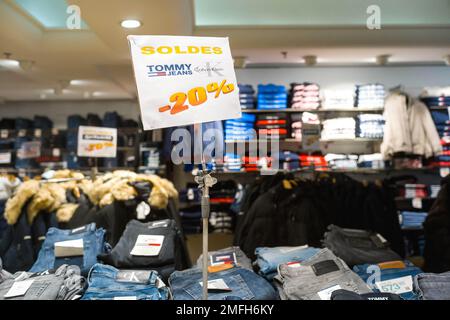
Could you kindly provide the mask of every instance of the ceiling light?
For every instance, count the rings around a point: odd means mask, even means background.
[[[19,65],[19,61],[10,59],[0,59],[0,67],[11,68],[18,67]]]
[[[34,61],[26,60],[21,60],[20,59],[19,64],[22,70],[26,71],[30,71],[34,65]]]
[[[309,66],[313,66],[317,64],[317,56],[313,55],[306,55],[308,56],[303,56],[304,61],[305,65]]]
[[[447,55],[443,57],[446,64],[450,66],[450,55]]]
[[[47,97],[46,93],[41,93],[40,95],[40,99],[46,99]]]
[[[138,20],[129,19],[121,21],[121,26],[124,28],[128,29],[132,29],[140,27],[143,24]]]
[[[240,57],[233,57],[234,67],[237,68],[245,68],[245,67],[247,63],[247,57],[243,57],[239,56]]]
[[[379,65],[385,65],[389,62],[389,58],[392,56],[388,54],[383,54],[385,55],[378,55],[376,58],[376,63]]]

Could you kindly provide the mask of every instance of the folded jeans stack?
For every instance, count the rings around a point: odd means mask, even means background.
[[[415,300],[419,298],[413,291],[413,278],[423,271],[410,262],[408,261],[396,260],[398,261],[389,261],[377,264],[367,264],[357,265],[353,267],[353,271],[359,275],[363,281],[367,283],[371,287],[374,292],[392,293],[400,295],[401,298],[407,300]]]
[[[226,153],[224,157],[224,171],[229,172],[240,172],[242,169],[242,159],[240,155],[232,153]]]
[[[355,139],[356,122],[354,118],[346,117],[348,118],[337,118],[325,120],[322,122],[323,126],[323,129],[321,133],[321,140],[346,139]]]
[[[401,260],[401,257],[396,253],[390,249],[388,241],[380,234],[363,230],[353,229],[347,229],[341,228],[335,225],[331,225],[327,227],[329,231],[325,233],[323,244],[339,257],[343,259],[349,266],[368,263],[377,263],[396,260]]]
[[[320,105],[320,88],[318,84],[307,82],[302,83],[291,83],[290,94],[290,104],[291,108],[303,111],[314,110],[318,109]]]
[[[362,138],[381,139],[383,138],[384,130],[384,120],[382,114],[361,114],[356,117],[357,126],[356,127],[356,136]]]
[[[386,96],[384,85],[375,83],[377,84],[356,85],[355,91],[356,97],[356,107],[363,108],[384,108],[385,94]]]
[[[252,86],[253,85],[238,84],[239,90],[239,96],[240,104],[242,109],[254,109],[256,100],[255,97],[255,91]]]
[[[219,233],[232,234],[234,230],[234,215],[233,213],[228,211],[229,210],[224,210],[222,211],[212,211],[210,214],[209,220],[210,230],[211,233]]]
[[[450,300],[450,272],[446,272],[437,274],[431,273],[424,273],[417,275],[414,279],[414,291],[418,294],[420,299],[425,300]]]
[[[287,106],[287,97],[286,88],[281,85],[267,84],[269,85],[258,85],[257,105],[257,109],[285,109]]]
[[[362,281],[360,277],[356,274],[347,266],[343,260],[335,256],[328,248],[322,249],[309,259],[301,263],[280,264],[278,268],[278,274],[275,279],[274,285],[278,288],[281,300],[330,300],[332,292],[341,289],[348,290],[359,294],[370,293],[372,292],[368,286]]]
[[[427,217],[428,213],[426,212],[418,212],[406,211],[402,211],[401,214],[401,225],[402,229],[421,229],[423,228],[423,224],[425,221]]]
[[[169,294],[169,290],[159,276],[157,272],[153,270],[119,270],[109,265],[95,264],[92,268],[89,274],[88,281],[89,286],[81,300],[168,300]]]
[[[260,247],[256,248],[255,253],[256,257],[255,266],[257,267],[259,274],[266,278],[267,280],[272,281],[277,274],[278,267],[280,264],[291,263],[295,263],[302,262],[306,261],[320,251],[320,249],[306,246],[288,247]]]
[[[237,119],[227,120],[225,122],[225,140],[252,140],[256,139],[256,134],[254,130],[254,123],[256,118],[255,115],[243,113],[241,118]]]

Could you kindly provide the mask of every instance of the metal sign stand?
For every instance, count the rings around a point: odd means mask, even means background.
[[[210,175],[213,172],[208,172],[203,154],[203,146],[202,123],[198,124],[194,124],[194,146],[195,152],[194,159],[198,159],[201,158],[202,170],[199,170],[195,178],[196,183],[198,183],[199,187],[202,191],[201,204],[201,208],[203,229],[203,248],[202,252],[203,256],[202,263],[203,261],[202,270],[202,280],[203,300],[207,300],[208,298],[208,232],[210,209],[209,192],[209,188],[213,186],[218,180]],[[201,144],[195,147],[196,142]]]

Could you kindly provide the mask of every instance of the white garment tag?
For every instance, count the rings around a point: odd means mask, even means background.
[[[113,300],[137,300],[137,297],[135,296],[122,296],[118,297],[114,297]]]
[[[21,129],[20,131],[19,129],[18,136],[21,137],[25,137],[26,135],[26,130],[25,129]]]
[[[382,243],[386,243],[387,241],[381,234],[377,233],[377,237],[379,238]]]
[[[83,256],[84,254],[84,243],[82,238],[80,239],[72,240],[57,242],[54,245],[54,249],[55,257],[64,257],[79,256]]]
[[[21,281],[15,281],[12,286],[7,293],[6,293],[4,297],[7,298],[21,296],[25,295],[28,290],[34,281],[35,280],[25,280]]]
[[[4,139],[8,138],[9,131],[5,129],[3,130],[1,130],[0,133],[0,138]]]
[[[308,248],[308,245],[303,245],[305,246],[288,247],[280,247],[279,249],[281,253],[287,253],[297,250],[305,249]]]
[[[446,167],[448,168],[440,168],[440,176],[443,178],[447,176],[450,172],[450,168]]]
[[[223,279],[214,279],[216,280],[212,280],[208,281],[208,290],[230,290],[230,289],[227,285]],[[203,288],[203,282],[199,282],[199,283]]]
[[[136,242],[130,254],[137,256],[156,256],[160,253],[164,239],[164,236],[160,235],[138,235]]]
[[[447,107],[447,109],[449,117],[450,117],[450,107]]]
[[[413,208],[420,209],[422,209],[422,199],[420,198],[415,198],[412,200],[412,204]]]
[[[402,277],[384,281],[376,282],[375,283],[376,287],[382,292],[389,293],[400,294],[412,291],[413,287],[413,281],[412,276],[404,276],[406,277]]]
[[[42,130],[40,129],[35,129],[34,134],[35,137],[40,138],[42,135]]]
[[[52,150],[52,154],[54,157],[58,157],[62,154],[61,153],[59,148],[53,148]]]
[[[299,268],[301,266],[300,262],[290,262],[286,264],[291,268]]]
[[[321,300],[330,300],[331,298],[331,294],[335,291],[340,289],[342,288],[338,285],[336,285],[329,288],[319,291],[318,294]]]
[[[157,278],[156,283],[156,285],[158,289],[166,287],[165,283],[159,278]]]
[[[53,135],[58,135],[59,131],[57,128],[52,128],[52,132],[51,130],[52,134]]]
[[[151,210],[150,206],[145,202],[143,201],[140,203],[139,203],[136,209],[137,215],[137,219],[142,220],[144,220],[150,212]]]
[[[191,188],[189,188],[187,192],[187,196],[188,200],[194,200],[195,196],[194,194],[194,190]]]

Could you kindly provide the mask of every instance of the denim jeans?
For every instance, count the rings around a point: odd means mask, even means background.
[[[54,269],[64,264],[75,265],[80,267],[82,275],[86,275],[94,264],[97,263],[97,255],[101,254],[108,250],[108,246],[105,242],[104,237],[106,231],[102,228],[96,229],[95,223],[92,223],[83,227],[70,230],[63,230],[55,228],[50,228],[46,234],[46,238],[42,246],[38,256],[38,259],[30,270],[30,272],[39,272],[50,269]],[[56,242],[72,240],[76,240],[79,239],[83,239],[83,248],[84,252],[83,256],[63,257],[55,257],[54,251]]]
[[[214,255],[227,254],[234,254],[236,258],[237,265],[250,270],[253,270],[252,266],[251,261],[239,247],[230,247],[213,252],[209,252],[208,263],[208,265],[211,265],[211,261],[210,257]],[[202,269],[203,258],[202,254],[198,259],[197,262],[197,266]]]
[[[325,233],[324,246],[332,250],[334,254],[343,259],[350,266],[367,263],[377,263],[387,261],[401,260],[400,256],[389,248],[389,244],[381,235],[362,230],[352,229],[345,229],[331,224],[328,228],[329,232]]]
[[[420,299],[427,300],[450,300],[450,271],[443,273],[438,274],[428,273],[424,273],[417,275],[414,279],[414,291],[418,294]]]
[[[127,225],[125,231],[117,244],[109,254],[102,255],[98,257],[105,263],[120,268],[151,268],[172,265],[175,263],[175,239],[176,235],[175,220],[167,220],[155,221],[147,223],[142,223],[136,220],[131,220]],[[160,235],[164,236],[158,256],[148,256],[132,255],[131,253],[135,245],[139,235]]]
[[[326,248],[321,250],[307,261],[299,264],[281,264],[278,268],[278,274],[275,278],[275,284],[279,291],[281,299],[289,300],[329,300],[333,287],[334,290],[343,289],[355,292],[359,294],[368,293],[372,292],[368,286],[346,265],[344,261],[334,255],[329,249]]]
[[[85,289],[85,279],[79,275],[79,270],[75,267],[66,265],[62,265],[56,270],[46,270],[45,272],[35,273],[18,272],[11,278],[9,278],[0,284],[0,300],[71,300],[77,295],[81,295]],[[20,296],[6,298],[5,296],[15,282],[19,280],[20,275],[20,281],[25,280],[33,280],[31,285],[24,295]]]
[[[105,300],[124,299],[126,298],[140,300],[168,300],[168,289],[158,277],[158,273],[154,271],[119,270],[109,265],[95,264],[89,273],[88,280],[89,287],[83,296],[81,300]]]
[[[297,247],[273,247],[275,248],[262,247],[256,248],[255,253],[257,259],[255,263],[259,268],[259,273],[263,276],[270,280],[276,275],[278,266],[281,264],[291,262],[302,262],[310,258],[321,250],[316,248],[305,246],[299,246]]]
[[[270,283],[250,270],[240,267],[235,267],[230,269],[213,273],[209,273],[208,278],[208,282],[215,280],[222,280],[231,291],[215,291],[209,290],[208,296],[208,300],[274,300],[278,299],[276,292]],[[194,268],[182,271],[176,271],[170,276],[169,281],[174,300],[202,300],[202,270],[198,268]]]
[[[331,296],[331,300],[370,300],[374,301],[397,300],[403,300],[401,296],[395,294],[389,293],[379,293],[373,292],[375,293],[358,294],[354,292],[340,289],[333,292]]]
[[[406,266],[404,268],[400,267],[389,267],[388,264],[392,262],[387,262],[386,268],[383,267],[383,263],[376,265],[372,265],[368,264],[358,265],[353,267],[353,271],[359,275],[363,281],[367,283],[367,282],[372,275],[374,275],[374,270],[380,270],[380,278],[375,280],[383,281],[390,280],[410,276],[413,278],[418,274],[423,273],[421,269],[415,266],[409,261],[394,261],[394,263],[402,263]],[[419,298],[412,290],[410,291],[399,294],[403,299],[408,300],[415,300]],[[374,283],[368,283],[376,293],[380,291],[376,286],[374,281]]]

